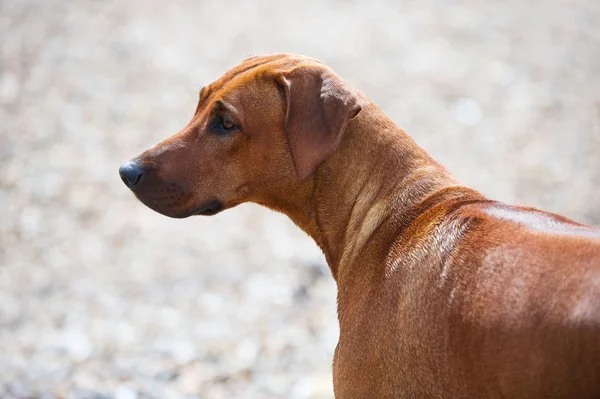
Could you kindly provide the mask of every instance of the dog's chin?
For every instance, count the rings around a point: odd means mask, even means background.
[[[151,209],[159,213],[168,217],[180,219],[186,218],[197,215],[207,216],[211,216],[216,214],[223,210],[224,208],[223,204],[217,200],[212,200],[204,203],[199,207],[188,209],[190,208],[185,209],[169,206],[161,206],[154,204],[149,204],[143,201],[142,202]]]

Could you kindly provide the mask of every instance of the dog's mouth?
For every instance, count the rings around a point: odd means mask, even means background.
[[[204,204],[196,210],[193,214],[196,215],[210,216],[214,215],[222,210],[224,206],[223,205],[220,201],[216,200],[212,200]]]
[[[196,215],[210,216],[216,214],[224,209],[224,205],[221,201],[214,199],[201,203],[199,207],[188,206],[189,202],[193,201],[191,193],[187,192],[181,187],[173,183],[162,183],[148,186],[141,190],[134,191],[137,198],[147,206],[157,212],[169,217],[176,218],[185,218]]]

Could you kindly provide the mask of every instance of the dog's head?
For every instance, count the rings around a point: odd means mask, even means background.
[[[120,167],[119,172],[123,181],[145,205],[167,216],[180,218],[198,214],[210,215],[247,201],[265,202],[264,198],[274,191],[293,190],[294,184],[310,179],[316,169],[338,146],[348,121],[356,116],[361,109],[357,95],[334,73],[322,63],[306,57],[285,54],[249,58],[203,89],[193,118],[183,130],[161,142]]]

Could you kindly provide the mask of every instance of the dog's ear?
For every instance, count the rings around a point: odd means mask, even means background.
[[[296,68],[277,76],[276,80],[284,88],[287,102],[285,128],[297,176],[302,180],[309,178],[320,164],[335,151],[340,142],[347,124],[352,119],[361,111],[360,101],[350,88],[337,76],[332,72],[320,67],[305,66]]]

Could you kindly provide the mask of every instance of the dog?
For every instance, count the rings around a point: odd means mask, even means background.
[[[600,230],[554,214],[490,200],[474,190],[464,186],[388,118],[374,103],[317,60],[292,53],[250,57],[201,90],[195,113],[187,127],[119,167],[120,177],[138,199],[153,210],[174,218],[214,214],[250,200],[286,215],[314,239],[324,253],[338,288],[338,312],[340,335],[333,362],[333,384],[336,398],[600,398]]]

